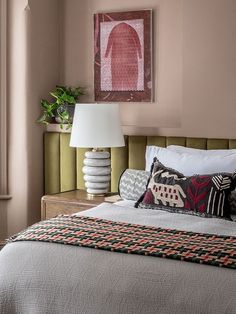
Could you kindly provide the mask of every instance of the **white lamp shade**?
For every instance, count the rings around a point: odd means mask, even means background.
[[[75,147],[97,148],[114,147],[120,147],[125,145],[121,127],[119,108],[118,104],[99,104],[76,104],[73,122],[71,135],[70,142],[70,146]]]

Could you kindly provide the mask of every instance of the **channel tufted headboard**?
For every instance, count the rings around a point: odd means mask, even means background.
[[[84,188],[84,184],[82,171],[84,154],[87,149],[77,149],[69,147],[70,133],[45,132],[44,137],[44,162],[45,194],[51,194],[71,190]],[[201,138],[179,137],[149,136],[125,136],[126,146],[121,148],[113,148],[110,150],[111,154],[112,171],[111,182],[111,191],[117,191],[117,186],[120,175],[125,168],[141,169],[145,169],[145,151],[147,145],[156,145],[161,147],[165,147],[172,144],[195,148],[206,149],[229,149],[236,148],[236,139],[213,139]]]

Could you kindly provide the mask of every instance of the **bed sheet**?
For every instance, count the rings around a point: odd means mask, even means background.
[[[197,232],[215,234],[236,236],[236,222],[218,218],[204,218],[197,216],[166,212],[168,211],[138,208],[134,208],[134,201],[120,201],[113,204],[107,203],[103,203],[98,206],[85,211],[77,213],[78,216],[83,215],[91,217],[96,217],[111,220],[145,225],[158,227]]]

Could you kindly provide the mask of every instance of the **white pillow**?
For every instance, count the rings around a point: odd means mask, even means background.
[[[151,165],[154,157],[157,157],[160,162],[166,166],[174,169],[182,173],[187,176],[191,176],[195,174],[211,174],[221,172],[233,173],[236,169],[236,154],[226,155],[228,156],[210,155],[198,155],[187,153],[181,153],[174,151],[170,149],[153,146],[147,146],[146,151],[146,169],[150,172]]]
[[[145,169],[146,171],[150,171],[151,167],[151,166],[153,162],[154,157],[157,157],[157,155],[159,151],[159,149],[163,149],[160,147],[156,146],[146,146],[145,161],[146,159]],[[166,149],[166,148],[162,148],[164,149]]]
[[[225,156],[233,154],[236,154],[236,149],[228,149],[208,150],[191,148],[175,145],[170,145],[166,147],[169,149],[181,153],[188,153],[198,155],[214,155]]]

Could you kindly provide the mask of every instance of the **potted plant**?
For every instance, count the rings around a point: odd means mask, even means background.
[[[41,100],[41,105],[43,112],[41,116],[37,120],[38,123],[48,124],[54,122],[59,123],[62,129],[64,124],[67,124],[67,129],[71,127],[73,118],[74,110],[75,105],[78,100],[79,96],[84,95],[84,90],[82,87],[78,87],[72,88],[73,87],[61,86],[57,85],[55,90],[49,93],[56,100],[53,102],[49,102],[48,100],[44,99]]]

